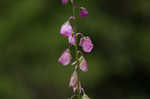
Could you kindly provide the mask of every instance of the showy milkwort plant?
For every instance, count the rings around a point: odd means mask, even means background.
[[[71,5],[72,3],[73,15],[69,17],[67,21],[62,25],[60,30],[60,34],[67,38],[69,43],[69,47],[64,51],[58,60],[58,62],[59,62],[65,66],[69,65],[70,63],[74,66],[74,70],[71,76],[70,80],[69,85],[73,90],[74,94],[70,99],[72,99],[76,97],[79,99],[90,99],[85,92],[83,86],[82,88],[81,83],[79,77],[79,73],[80,71],[87,72],[88,70],[88,65],[86,59],[83,55],[83,52],[88,53],[90,53],[91,52],[93,48],[93,44],[89,36],[85,36],[84,34],[77,31],[75,25],[77,18],[76,14],[79,15],[80,15],[81,18],[85,18],[88,17],[88,12],[85,8],[80,6],[80,5],[75,2],[77,0],[61,0],[62,4],[68,4],[70,1]],[[73,50],[74,50],[75,53],[71,53],[72,51]],[[75,10],[78,10],[79,14],[77,14],[77,11]],[[70,62],[73,60],[73,63]],[[73,49],[71,48],[75,48]]]

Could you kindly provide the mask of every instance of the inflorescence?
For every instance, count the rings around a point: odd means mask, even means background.
[[[75,0],[61,0],[64,5],[70,2],[71,2],[73,10],[73,16],[69,17],[67,21],[62,25],[60,30],[60,34],[67,38],[69,43],[69,47],[64,51],[58,60],[58,62],[59,62],[65,66],[69,65],[70,63],[74,66],[74,70],[71,76],[70,80],[69,85],[73,90],[74,94],[70,99],[73,99],[74,97],[78,97],[78,99],[90,99],[85,92],[82,86],[81,85],[81,81],[79,79],[79,73],[80,71],[87,72],[88,70],[88,65],[86,60],[84,56],[83,57],[83,52],[88,53],[90,53],[91,52],[93,48],[93,44],[89,36],[85,36],[83,33],[77,32],[77,31],[74,24],[73,26],[71,23],[71,20],[73,23],[76,19],[76,9],[79,9],[80,13],[79,11],[80,14],[79,14],[81,18],[85,18],[88,17],[88,11],[83,7],[78,6],[75,4]],[[70,46],[73,46],[75,49],[75,55],[72,54]],[[71,63],[72,59],[74,61]],[[73,58],[74,57],[76,58]]]

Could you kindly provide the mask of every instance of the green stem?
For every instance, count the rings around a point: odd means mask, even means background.
[[[78,50],[78,46],[77,42],[78,43],[77,39],[78,41],[78,36],[76,32],[75,24],[76,22],[75,23],[76,17],[76,8],[74,2],[72,4],[73,11],[74,23],[75,21],[74,26],[74,31],[76,34],[75,33],[76,45],[75,46],[76,52],[76,56],[77,66],[78,64],[77,68],[78,82],[78,86],[77,91],[78,97],[77,95],[78,99],[81,99],[80,96],[81,98],[80,93],[80,87],[79,74],[79,55]]]
[[[77,88],[78,99],[80,99],[81,95],[80,97],[80,84],[79,71],[80,71],[79,66],[79,55],[78,51],[77,38],[77,34],[76,37],[76,55],[77,65],[77,69],[78,81],[78,90]]]

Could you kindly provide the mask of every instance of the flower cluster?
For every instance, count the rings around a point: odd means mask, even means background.
[[[71,62],[74,56],[76,57],[73,63],[72,64],[75,68],[73,73],[70,79],[70,81],[69,85],[73,90],[75,94],[78,93],[77,96],[78,97],[82,97],[82,99],[90,99],[85,93],[82,87],[81,88],[81,83],[78,78],[79,78],[79,71],[87,72],[88,70],[88,65],[86,60],[84,56],[83,55],[82,51],[86,53],[90,53],[91,52],[93,48],[93,44],[89,36],[86,36],[82,33],[76,32],[73,25],[72,26],[70,20],[76,20],[75,15],[74,15],[70,17],[69,18],[61,27],[60,32],[61,36],[62,35],[68,39],[69,44],[77,49],[75,49],[76,55],[72,55],[71,53],[71,49],[69,48],[66,49],[62,54],[58,60],[58,62],[59,62],[65,66],[66,66],[72,63]],[[84,18],[88,16],[88,11],[83,7],[79,7],[80,13],[80,17]],[[70,0],[72,4],[73,9],[75,10],[76,8],[74,1],[75,0]],[[70,1],[69,0],[62,0],[62,4],[66,4]],[[82,50],[79,49],[81,48]],[[80,95],[83,94],[82,96]]]

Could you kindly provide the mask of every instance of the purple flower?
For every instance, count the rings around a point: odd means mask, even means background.
[[[76,44],[75,34],[72,35],[68,37],[69,43],[75,46]]]
[[[76,71],[74,71],[70,79],[69,85],[72,89],[73,87],[73,91],[77,91],[76,90],[78,87],[78,76]]]
[[[67,37],[71,36],[73,31],[72,26],[71,26],[69,21],[66,22],[66,23],[62,25],[60,32],[60,34],[61,34]]]
[[[86,60],[82,55],[80,58],[81,63],[80,61],[80,68],[83,72],[87,72],[88,70],[88,65]]]
[[[72,58],[71,54],[69,53],[69,49],[67,49],[63,52],[62,56],[57,60],[62,64],[65,65],[65,66],[69,64]]]
[[[67,0],[61,0],[62,2],[62,4],[65,4],[69,1]]]
[[[80,39],[80,41],[79,45],[82,46],[83,51],[88,53],[92,51],[93,47],[93,45],[91,39],[87,36],[88,37],[84,37]]]
[[[88,17],[88,12],[85,8],[81,7],[80,10],[80,17]]]

